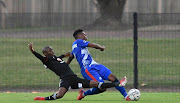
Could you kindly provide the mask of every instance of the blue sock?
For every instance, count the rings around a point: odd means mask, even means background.
[[[92,88],[90,89],[85,92],[84,91],[84,96],[88,95],[99,94],[99,92],[98,88]]]
[[[117,86],[115,87],[119,92],[120,90],[120,92],[125,98],[127,95],[127,93],[124,87]]]

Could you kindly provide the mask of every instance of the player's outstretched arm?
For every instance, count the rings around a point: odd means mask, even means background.
[[[101,49],[99,50],[104,51],[105,47],[98,44],[93,43],[89,43],[88,46],[89,47],[91,47],[97,49]]]
[[[48,59],[42,56],[42,55],[34,51],[33,44],[31,41],[28,45],[31,52],[39,59],[44,63],[44,62]]]
[[[68,59],[66,63],[69,65],[74,58],[74,55],[70,54]]]
[[[31,52],[34,52],[33,46],[33,42],[30,42],[28,45]]]

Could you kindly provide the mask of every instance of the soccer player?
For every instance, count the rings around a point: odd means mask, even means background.
[[[59,76],[61,80],[59,84],[60,84],[58,92],[53,94],[53,95],[46,97],[39,97],[39,96],[34,98],[34,100],[53,100],[58,99],[63,97],[70,87],[73,89],[82,88],[80,87],[88,88],[92,87],[101,88],[107,88],[114,87],[120,85],[120,82],[118,81],[115,83],[105,83],[93,81],[88,80],[77,77],[70,68],[67,63],[66,63],[61,59],[64,57],[66,57],[70,55],[70,53],[66,53],[65,55],[58,56],[58,57],[54,55],[53,49],[49,46],[44,47],[42,50],[44,56],[43,56],[35,51],[34,51],[33,47],[33,43],[29,43],[28,45],[30,50],[37,58],[41,60],[45,67],[50,69],[51,71],[55,72],[55,74]],[[126,82],[122,82],[121,84],[126,84]]]
[[[98,44],[88,42],[87,40],[86,33],[81,29],[77,29],[79,30],[75,30],[75,33],[74,31],[73,35],[75,39],[75,40],[72,45],[72,50],[71,54],[68,59],[67,62],[67,64],[70,64],[74,57],[76,58],[79,64],[81,69],[81,73],[84,78],[90,80],[98,81],[100,82],[104,82],[104,80],[108,80],[113,82],[117,82],[118,80],[107,67],[94,61],[90,53],[89,52],[87,47],[96,48],[94,49],[99,49],[102,51],[104,51],[105,47]],[[92,95],[101,93],[105,91],[107,89],[92,88],[92,89],[85,91],[81,89],[79,92],[79,96],[78,96],[77,100],[81,100],[83,98],[88,95]],[[124,87],[122,86],[116,86],[115,88],[124,96],[127,101],[129,101],[130,100],[128,96]],[[127,81],[126,75],[120,82],[123,81]]]

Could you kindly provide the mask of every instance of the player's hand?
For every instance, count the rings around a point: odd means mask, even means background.
[[[33,52],[34,51],[33,46],[33,42],[30,42],[28,45],[31,52]]]
[[[65,54],[65,57],[69,57],[71,55],[70,52],[69,52]]]
[[[103,51],[104,51],[105,47],[106,46],[101,46],[100,50]]]

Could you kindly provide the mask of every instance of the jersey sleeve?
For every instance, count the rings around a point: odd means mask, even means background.
[[[80,39],[77,41],[78,45],[77,43],[78,46],[83,48],[87,47],[90,42]]]
[[[34,55],[44,63],[49,59],[45,57],[44,57],[40,54],[34,51],[35,52],[32,52]]]

